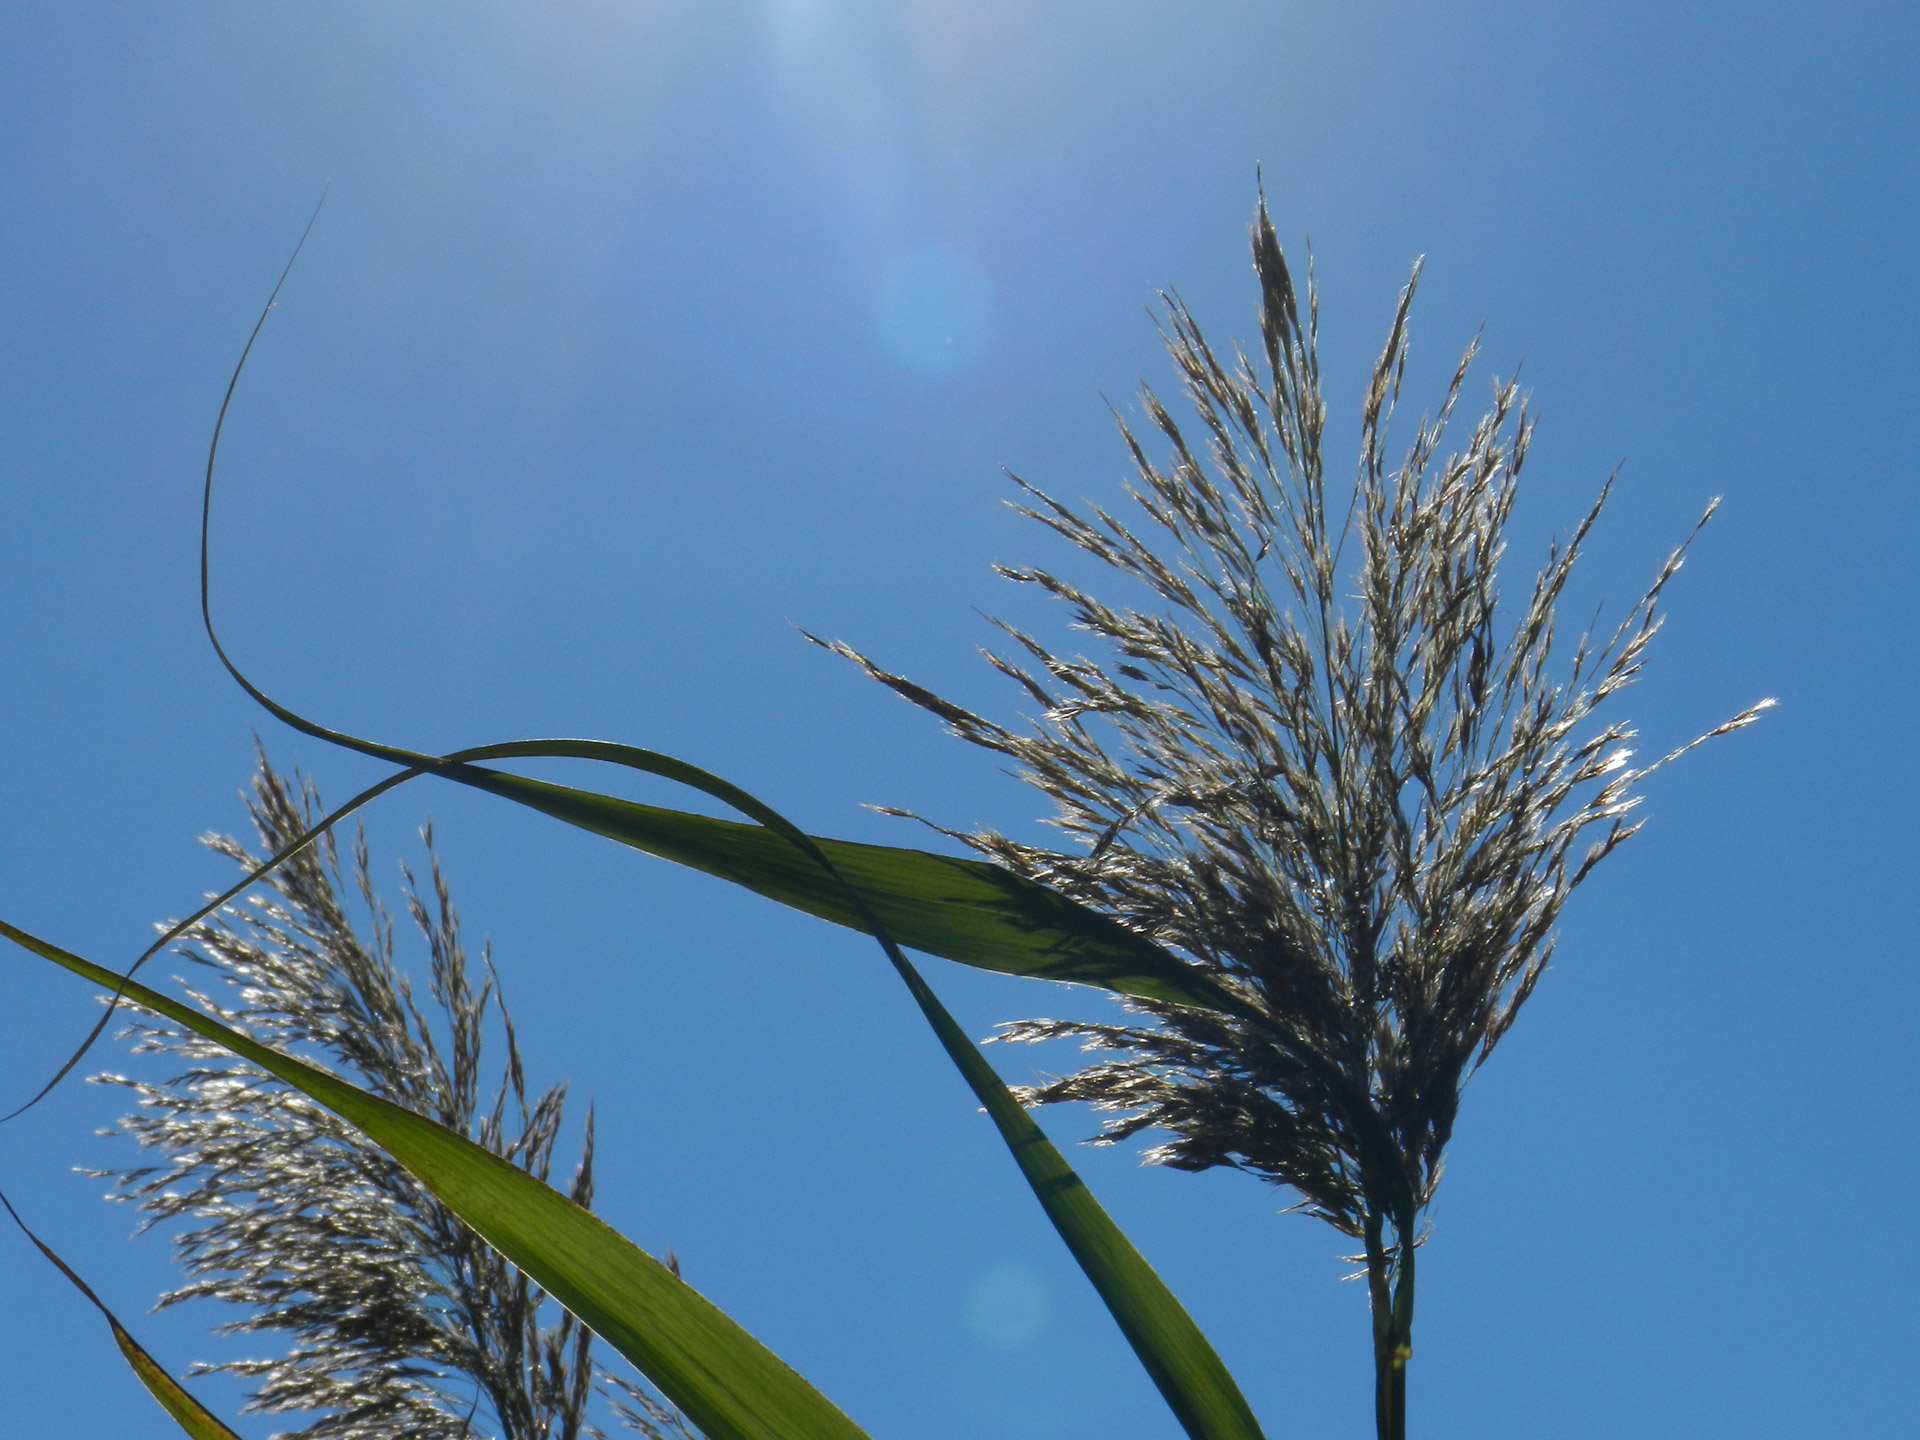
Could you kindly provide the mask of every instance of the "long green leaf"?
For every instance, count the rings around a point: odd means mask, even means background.
[[[871,930],[840,882],[851,888],[889,934],[903,946],[1000,973],[1094,986],[1125,995],[1243,1016],[1248,1007],[1195,967],[1117,922],[1050,889],[990,863],[911,849],[809,836],[833,866],[831,873],[765,824],[744,824],[640,803],[473,766],[440,772],[625,844],[727,880],[814,916],[861,931]]]
[[[704,868],[808,911],[874,935],[999,1131],[1038,1200],[1192,1440],[1261,1440],[1260,1428],[1231,1374],[1193,1320],[1011,1093],[901,951],[882,911],[898,918],[906,943],[997,969],[1098,983],[1215,1008],[1242,1007],[1170,954],[1083,906],[995,867],[918,852],[811,839],[758,799],[712,774],[671,757],[607,741],[538,740],[479,747],[436,758],[356,741],[354,746],[506,797],[627,844]],[[731,805],[759,823],[737,825],[504,774],[471,762],[507,758],[580,758],[612,763],[675,780]],[[836,856],[849,856],[861,884],[839,869]],[[301,727],[328,739],[342,738],[301,720]]]
[[[718,777],[665,755],[606,742],[530,741],[460,752],[463,759],[566,756],[607,761],[674,779],[728,803],[760,823],[766,836],[789,847],[838,892],[836,907],[765,849],[746,850],[743,836],[734,833],[725,875],[778,898],[804,894],[810,910],[876,936],[951,1058],[996,1126],[1041,1205],[1192,1440],[1263,1440],[1259,1426],[1229,1371],[1191,1317],[1007,1088],[903,953],[896,941],[911,935],[949,947],[974,935],[1039,938],[1027,955],[1039,965],[1077,941],[1107,944],[1109,956],[1147,953],[1123,949],[1116,938],[1135,939],[1111,921],[1016,876],[956,901],[936,885],[930,897],[903,886],[885,864],[903,853],[913,861],[943,862],[943,857],[813,840],[762,802]],[[677,844],[713,830],[681,824],[698,818],[462,764],[441,767],[440,773],[529,805],[584,828],[663,854],[663,832]],[[894,887],[881,892],[881,902],[903,916],[909,929],[897,936],[852,877],[840,871],[833,853],[852,850],[864,861],[883,856],[883,865],[864,869],[870,883],[876,869]],[[1142,962],[1090,972],[1082,951],[1079,973],[1121,973],[1137,982]],[[1017,921],[998,900],[1010,894],[1027,906]],[[928,866],[919,871],[946,877],[970,872]],[[1167,964],[1187,969],[1163,950]],[[998,877],[995,867],[973,866]]]
[[[91,1287],[69,1265],[28,1226],[5,1196],[0,1194],[0,1202],[23,1233],[81,1294],[104,1316],[125,1359],[152,1396],[193,1440],[240,1440],[239,1436],[181,1386],[133,1337]]]
[[[47,960],[195,1031],[297,1088],[359,1128],[413,1172],[448,1208],[648,1376],[712,1440],[867,1440],[866,1434],[813,1387],[723,1312],[604,1222],[560,1193],[461,1135],[258,1042],[185,1004],[0,920],[0,934]]]
[[[989,1114],[1034,1193],[1073,1256],[1101,1296],[1141,1362],[1192,1440],[1262,1440],[1261,1428],[1223,1361],[1175,1296],[1110,1217],[1022,1105],[1015,1098],[916,970],[889,945],[894,961],[943,1046]]]

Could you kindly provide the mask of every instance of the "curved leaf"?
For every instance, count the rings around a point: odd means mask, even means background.
[[[1106,945],[1107,970],[1089,970],[1082,951],[1081,973],[1120,974],[1138,983],[1141,963],[1114,963],[1128,955],[1198,976],[1171,955],[1085,907],[988,865],[810,838],[774,810],[728,782],[672,757],[603,741],[528,741],[459,752],[462,760],[564,756],[607,761],[671,778],[720,799],[760,822],[765,840],[787,847],[837,893],[836,904],[763,845],[747,846],[747,826],[729,826],[728,877],[781,899],[799,893],[812,903],[801,907],[874,935],[999,1132],[1044,1210],[1192,1440],[1262,1440],[1261,1429],[1229,1371],[1191,1317],[1011,1093],[900,949],[897,939],[953,945],[955,936],[985,934],[1035,964],[1066,951],[1074,940]],[[679,844],[726,824],[461,764],[443,765],[438,773],[527,804],[587,829],[663,854],[663,834]],[[981,871],[974,894],[956,902],[950,894],[920,895],[882,865],[878,873],[893,884],[875,904],[837,865],[834,852],[915,857],[941,877]],[[878,913],[884,905],[902,915],[909,929],[897,936]],[[993,901],[1012,894],[1027,907],[1016,920]],[[976,953],[962,944],[957,958]],[[877,867],[863,871],[870,885]],[[1118,939],[1138,941],[1130,951]]]
[[[509,798],[584,829],[731,881],[788,905],[875,936],[890,953],[893,940],[967,965],[1012,974],[1093,985],[1124,994],[1250,1019],[1319,1079],[1385,1177],[1404,1177],[1396,1143],[1369,1098],[1309,1042],[1164,948],[1067,896],[991,864],[918,851],[807,836],[763,803],[709,772],[655,752],[611,742],[549,739],[505,743],[457,752],[439,759],[354,740],[351,746]],[[765,829],[652,806],[494,771],[470,762],[506,758],[578,758],[610,763],[672,779],[720,799],[753,818]],[[301,721],[311,734],[343,743],[337,734]]]
[[[1164,950],[1064,896],[992,866],[919,852],[812,839],[762,802],[720,778],[672,757],[610,742],[538,740],[477,747],[437,758],[356,742],[410,766],[499,794],[589,830],[704,869],[876,937],[997,1129],[1040,1203],[1192,1440],[1263,1440],[1260,1428],[1231,1374],[1183,1307],[1007,1088],[899,948],[885,915],[898,920],[907,943],[1008,972],[1069,979],[1166,998],[1191,994],[1211,1008],[1240,1007],[1238,1000]],[[718,821],[492,771],[473,761],[510,758],[580,758],[619,764],[687,784],[748,814],[757,826]],[[482,1234],[623,1351],[620,1342],[447,1196],[441,1196]],[[72,969],[76,959],[1,922],[0,932]],[[83,971],[145,1004],[151,991],[95,966]],[[699,1416],[640,1357],[628,1356],[698,1422]],[[406,1163],[414,1162],[358,1116],[342,1112]],[[853,877],[837,869],[842,856],[851,857]]]
[[[902,953],[891,930],[918,948],[989,968],[1096,984],[1128,994],[1245,1015],[1258,1014],[1177,958],[1096,913],[990,866],[917,852],[815,841],[739,788],[668,756],[596,742],[528,742],[432,757],[361,739],[311,722],[267,696],[236,666],[219,640],[212,618],[209,551],[213,485],[221,432],[248,354],[274,302],[271,295],[229,380],[207,455],[201,522],[200,602],[206,633],[221,665],[252,699],[294,729],[337,745],[498,793],[590,830],[715,873],[877,938],[968,1083],[988,1111],[1039,1200],[1193,1440],[1260,1440],[1260,1430],[1239,1390],[1205,1337],[1011,1094]],[[557,1203],[575,1213],[548,1217],[575,1241],[582,1226],[597,1227],[624,1248],[631,1296],[600,1295],[609,1275],[554,1267],[540,1227],[527,1234],[520,1211],[476,1203],[472,1214],[452,1197],[458,1182],[435,1192],[508,1257],[628,1356],[716,1440],[750,1432],[716,1427],[705,1412],[712,1377],[648,1325],[614,1330],[594,1314],[613,1298],[637,1299],[641,1317],[661,1303],[664,1268],[551,1190],[448,1131],[421,1132],[424,1121],[256,1044],[147,989],[0,922],[0,932],[49,959],[168,1014],[288,1079],[359,1126],[426,1180],[452,1144],[458,1179],[508,1188],[527,1180],[545,1196],[526,1212]],[[494,772],[465,761],[563,754],[603,760],[679,780],[733,806],[792,848],[783,857],[741,827]],[[826,1418],[856,1435],[852,1424],[717,1310],[686,1290],[710,1314],[693,1317],[732,1328],[708,1338],[760,1380],[768,1362]]]
[[[0,934],[38,955],[193,1030],[292,1085],[356,1126],[393,1155],[484,1239],[640,1369],[712,1440],[867,1440],[866,1434],[814,1388],[722,1311],[603,1221],[534,1177],[449,1129],[258,1042],[183,1003],[1,921]]]
[[[196,1399],[137,1342],[92,1288],[24,1222],[7,1198],[0,1193],[0,1201],[21,1231],[106,1319],[120,1351],[150,1394],[193,1440],[242,1440],[239,1436]]]
[[[639,849],[727,880],[814,916],[871,933],[843,885],[853,890],[890,935],[902,945],[972,966],[1013,975],[1083,984],[1155,1001],[1245,1016],[1248,1007],[1198,969],[1107,916],[994,864],[911,849],[808,836],[832,864],[831,873],[765,825],[740,823],[662,808],[473,766],[439,772]]]

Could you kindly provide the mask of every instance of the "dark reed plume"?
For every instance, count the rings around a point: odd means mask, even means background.
[[[1501,602],[1496,573],[1533,425],[1516,381],[1501,382],[1464,443],[1442,450],[1477,347],[1461,358],[1438,412],[1422,418],[1397,465],[1388,460],[1388,428],[1404,379],[1416,265],[1365,393],[1356,481],[1330,488],[1324,473],[1316,294],[1309,278],[1304,310],[1263,200],[1252,234],[1263,346],[1221,358],[1178,297],[1166,295],[1163,335],[1199,424],[1197,447],[1150,388],[1142,406],[1170,456],[1162,462],[1122,418],[1144,522],[1067,506],[1022,480],[1021,511],[1132,583],[1145,605],[1112,602],[1042,568],[999,566],[999,574],[1059,599],[1100,654],[1066,654],[1000,621],[1013,650],[987,657],[1039,711],[1028,729],[1010,729],[936,695],[841,644],[831,646],[970,742],[1007,758],[1050,799],[1066,848],[1025,845],[993,830],[946,832],[994,861],[1120,918],[1249,1002],[1258,1019],[1130,999],[1118,1024],[1029,1019],[1002,1027],[1006,1040],[1078,1039],[1101,1057],[1082,1071],[1023,1091],[1029,1105],[1081,1100],[1110,1113],[1101,1141],[1160,1131],[1148,1161],[1194,1171],[1230,1165],[1297,1192],[1301,1207],[1362,1244],[1373,1314],[1379,1434],[1403,1436],[1415,1255],[1467,1076],[1493,1051],[1543,974],[1563,904],[1597,864],[1636,830],[1637,783],[1661,763],[1634,769],[1630,728],[1595,712],[1637,677],[1684,544],[1617,628],[1556,653],[1556,608],[1606,491],[1512,605]],[[1700,739],[1748,725],[1765,703]]]

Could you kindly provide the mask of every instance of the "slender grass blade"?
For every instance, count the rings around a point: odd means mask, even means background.
[[[131,1335],[93,1289],[70,1266],[27,1225],[3,1194],[0,1201],[17,1225],[42,1254],[103,1315],[124,1358],[151,1395],[193,1440],[241,1440],[241,1438],[179,1384]]]
[[[1057,892],[990,863],[911,849],[808,836],[833,865],[831,872],[767,826],[710,818],[471,766],[444,774],[646,852],[721,877],[811,915],[871,933],[846,889],[854,891],[890,935],[903,946],[1000,973],[1094,986],[1125,995],[1237,1015],[1247,1008],[1235,996],[1163,947]]]
[[[269,1048],[166,995],[1,921],[0,935],[107,990],[184,1025],[292,1085],[358,1127],[413,1172],[436,1196],[500,1252],[648,1376],[712,1440],[867,1440],[864,1431],[721,1310],[597,1217],[520,1169],[455,1133],[310,1065]]]
[[[1232,1376],[1191,1317],[1011,1093],[901,950],[898,942],[958,949],[957,959],[976,954],[982,937],[1004,963],[1010,955],[1031,966],[1012,973],[1044,973],[1048,964],[1135,983],[1205,980],[1177,958],[1069,899],[991,867],[917,852],[816,841],[756,798],[719,778],[671,757],[605,742],[530,741],[461,752],[467,759],[556,756],[601,760],[665,776],[720,799],[760,823],[716,832],[710,827],[728,824],[460,764],[438,772],[542,810],[575,825],[687,863],[690,850],[716,862],[710,871],[872,935],[879,941],[949,1055],[990,1116],[1039,1202],[1192,1440],[1262,1440],[1261,1429]],[[746,834],[755,831],[809,865],[822,883],[806,884],[804,873]],[[877,883],[879,905],[840,866],[835,854],[850,856],[869,885]],[[883,907],[907,921],[901,934],[882,920]],[[930,879],[927,895],[914,889],[915,882]],[[955,897],[961,881],[976,887]],[[1023,909],[1008,914],[1007,896]]]

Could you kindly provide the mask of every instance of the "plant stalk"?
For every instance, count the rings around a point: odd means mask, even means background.
[[[1377,1440],[1406,1440],[1406,1373],[1411,1354],[1411,1337],[1414,1303],[1415,1216],[1410,1210],[1393,1216],[1393,1245],[1385,1244],[1386,1217],[1376,1210],[1368,1212],[1365,1235],[1367,1272],[1372,1320],[1375,1368],[1375,1407]]]

